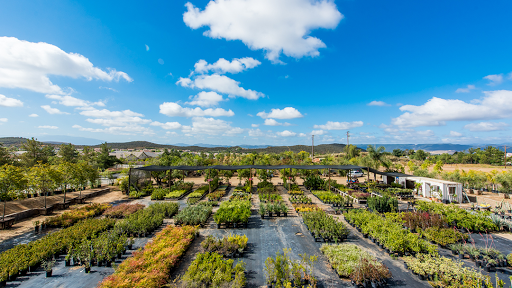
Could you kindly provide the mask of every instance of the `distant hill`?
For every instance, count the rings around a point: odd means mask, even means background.
[[[280,153],[286,151],[292,151],[296,153],[302,151],[311,152],[311,146],[302,145],[286,146],[269,146],[265,148],[256,148],[259,146],[253,145],[247,145],[246,148],[239,146],[234,146],[228,147],[224,146],[218,147],[185,146],[181,146],[160,144],[144,141],[131,141],[133,142],[117,143],[108,143],[109,147],[116,149],[165,149],[188,150],[196,152],[202,151],[207,152],[235,151],[239,151],[249,153],[261,153],[259,152],[268,153]],[[315,146],[315,154],[339,153],[343,151],[345,144],[322,144]],[[263,146],[267,145],[260,145],[259,147]]]
[[[417,150],[432,151],[445,150],[462,151],[477,146],[473,145],[449,144],[376,144],[375,146],[379,147],[380,146],[384,146],[387,152],[391,152],[395,149],[399,149],[404,150],[406,149],[411,150]],[[360,148],[366,149],[368,145],[375,145],[373,144],[357,144],[356,146]]]
[[[15,145],[13,146],[18,146],[26,142],[27,140],[26,138],[20,137],[0,137],[0,143],[1,143],[5,146],[10,146]]]

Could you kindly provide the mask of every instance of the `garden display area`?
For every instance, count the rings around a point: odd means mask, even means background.
[[[303,169],[353,169],[353,166],[249,166],[163,167],[155,166],[141,167],[139,171],[207,170],[204,185],[194,185],[181,179],[166,187],[160,187],[146,178],[129,175],[130,193],[134,199],[121,204],[93,204],[79,205],[67,212],[47,219],[40,224],[55,231],[27,244],[21,244],[0,253],[0,286],[13,287],[511,287],[512,241],[491,234],[497,232],[506,233],[505,220],[487,211],[466,210],[455,205],[418,201],[413,209],[399,211],[405,205],[399,198],[410,191],[393,187],[377,187],[365,184],[348,186],[310,174],[300,187],[290,175],[281,185],[275,185],[265,179],[253,180],[253,169],[280,170],[282,174]],[[218,172],[223,170],[238,170],[240,185],[233,186]]]

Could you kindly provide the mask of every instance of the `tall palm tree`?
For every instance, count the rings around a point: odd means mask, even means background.
[[[381,165],[385,167],[385,168],[389,168],[390,164],[388,160],[385,157],[384,150],[385,152],[385,147],[381,146],[377,148],[375,146],[369,145],[367,147],[368,156],[371,160],[373,168],[378,169]]]

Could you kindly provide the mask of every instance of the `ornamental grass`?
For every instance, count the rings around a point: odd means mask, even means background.
[[[168,282],[170,272],[177,264],[194,239],[197,232],[197,227],[190,226],[178,227],[168,226],[156,235],[153,241],[146,244],[143,250],[135,252],[132,257],[127,259],[119,265],[114,274],[107,277],[100,283],[99,287],[105,288],[124,287],[142,287],[146,288],[155,287],[162,287]]]

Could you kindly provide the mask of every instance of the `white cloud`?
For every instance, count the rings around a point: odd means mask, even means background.
[[[382,101],[372,101],[366,105],[371,106],[390,106],[390,104],[388,104]]]
[[[198,107],[194,108],[183,107],[178,104],[174,102],[165,102],[160,105],[160,113],[172,117],[193,117],[212,116],[216,117],[223,116],[235,116],[234,112],[231,110],[227,111],[221,108],[214,109],[210,108],[204,110]]]
[[[32,114],[31,114],[27,117],[39,117],[39,115],[34,113]]]
[[[229,122],[223,120],[211,118],[199,117],[193,117],[191,126],[183,126],[182,132],[186,134],[197,135],[220,135],[231,136],[242,133],[245,130],[238,127],[232,127]]]
[[[454,92],[459,93],[468,93],[472,90],[476,89],[475,85],[467,85],[467,87],[465,88],[459,88]]]
[[[287,130],[285,130],[281,132],[276,132],[277,135],[284,137],[289,137],[296,136],[297,134],[297,133]]]
[[[279,57],[281,53],[291,57],[300,58],[304,56],[319,56],[318,49],[327,47],[320,39],[308,35],[311,31],[319,28],[334,29],[343,17],[332,0],[322,0],[318,1],[302,0],[218,0],[209,2],[203,12],[190,3],[186,3],[187,11],[183,16],[184,23],[193,29],[197,29],[204,26],[208,26],[210,30],[204,31],[204,35],[213,38],[231,40],[240,40],[252,50],[266,50],[266,58],[279,63]]]
[[[76,53],[67,53],[56,46],[42,42],[36,43],[25,41],[12,37],[0,37],[0,61],[1,65],[0,72],[0,87],[11,88],[19,88],[26,89],[42,93],[57,94],[64,94],[61,88],[50,81],[49,75],[62,76],[76,78],[82,77],[88,80],[96,79],[106,81],[117,81],[122,78],[130,82],[133,81],[126,73],[110,69],[107,72],[96,67],[85,57]]]
[[[299,133],[299,135],[297,136],[301,137],[305,137],[308,135],[304,133]]]
[[[56,108],[52,108],[51,106],[47,105],[42,105],[41,108],[43,108],[47,113],[52,114],[68,114],[70,113],[60,111],[60,110]]]
[[[264,124],[264,125],[269,126],[280,126],[284,124],[280,123],[273,119],[265,119]]]
[[[85,128],[78,125],[72,126],[82,131],[107,133],[121,135],[133,135],[138,134],[149,135],[153,135],[154,133],[152,129],[140,125],[152,123],[152,121],[148,119],[143,119],[144,115],[130,110],[116,111],[112,111],[105,109],[100,110],[89,107],[85,110],[80,112],[80,114],[91,118],[86,119],[87,122],[108,127],[103,129],[89,128]]]
[[[43,129],[58,129],[58,127],[56,126],[42,125],[44,126],[38,126],[38,128]]]
[[[259,124],[251,124],[251,127],[255,128],[259,127]]]
[[[260,137],[265,136],[265,133],[263,132],[259,129],[250,129],[248,132],[249,136],[254,137]]]
[[[150,135],[154,135],[154,131],[150,129],[139,125],[133,125],[118,127],[110,127],[102,129],[90,128],[86,128],[79,125],[73,125],[72,128],[79,129],[79,131],[91,132],[96,133],[104,133],[120,135],[133,135],[137,134]]]
[[[254,68],[262,63],[257,60],[250,57],[243,58],[237,59],[235,57],[231,62],[223,58],[221,58],[216,62],[212,64],[208,64],[205,60],[201,59],[194,65],[196,73],[206,73],[210,71],[220,74],[230,73],[234,74],[239,73],[245,70]]]
[[[453,137],[462,137],[463,135],[462,133],[454,131],[450,131],[450,136]]]
[[[7,118],[6,118],[0,118],[0,122],[4,123],[9,121],[8,120]]]
[[[188,98],[192,100],[191,102],[187,102],[184,104],[193,105],[194,105],[202,107],[209,107],[216,106],[220,103],[218,102],[224,101],[223,97],[217,93],[215,92],[209,92],[201,91],[203,92],[199,92],[196,96],[191,96]]]
[[[491,82],[488,85],[492,86],[501,84],[503,81],[503,74],[495,74],[491,75],[488,75],[482,78],[489,80]]]
[[[300,118],[304,116],[295,108],[291,107],[287,107],[283,109],[271,109],[271,113],[266,113],[265,111],[257,113],[257,116],[259,116],[264,119],[266,118],[287,119],[289,119]]]
[[[0,94],[0,106],[9,107],[21,107],[23,106],[23,102],[17,99],[13,98],[6,97],[5,95]],[[0,70],[1,72],[1,67]],[[1,82],[1,78],[0,80]]]
[[[261,97],[265,96],[263,93],[252,90],[247,90],[239,86],[239,82],[236,81],[224,75],[215,74],[211,75],[199,75],[193,81],[189,78],[180,78],[175,84],[190,88],[207,89],[217,91],[217,92],[226,94],[232,98],[236,97],[240,97],[252,100],[256,100]]]
[[[181,129],[182,127],[182,125],[180,123],[176,122],[169,122],[163,123],[156,121],[154,123],[153,121],[150,125],[154,126],[158,126],[164,129],[168,130],[172,130]]]
[[[363,121],[343,122],[338,122],[328,121],[326,124],[322,125],[316,125],[312,126],[316,129],[329,130],[346,130],[354,128],[363,126]]]
[[[75,107],[85,107],[93,105],[100,106],[105,106],[105,104],[104,103],[100,101],[96,102],[91,102],[80,99],[67,95],[62,96],[60,95],[53,95],[49,94],[45,97],[51,99],[58,100],[59,104],[66,106]]]
[[[497,123],[489,122],[481,122],[479,123],[471,123],[464,126],[464,128],[473,132],[482,132],[493,131],[506,130],[510,125],[506,123],[501,122]]]
[[[100,86],[99,89],[104,89],[112,91],[118,93],[119,91],[113,88]]]
[[[326,134],[326,131],[322,130],[314,130],[310,133],[313,135],[322,135]]]
[[[504,90],[486,91],[483,99],[474,100],[469,103],[460,100],[450,99],[445,99],[434,97],[421,106],[409,105],[400,106],[400,111],[408,111],[396,118],[392,118],[392,124],[402,127],[433,126],[445,125],[446,121],[480,120],[489,119],[510,118],[512,114],[512,91]]]

